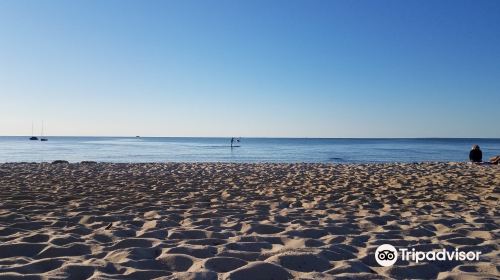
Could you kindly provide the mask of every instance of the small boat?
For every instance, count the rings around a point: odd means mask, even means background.
[[[32,134],[31,132],[32,136],[28,139],[31,140],[38,140],[38,137],[35,137],[34,134],[34,125],[32,121]]]
[[[43,120],[42,123],[41,134],[40,141],[48,141],[48,139],[43,137],[44,132],[43,128],[44,128],[43,124]]]

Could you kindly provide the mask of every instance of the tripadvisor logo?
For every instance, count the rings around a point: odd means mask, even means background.
[[[391,266],[396,262],[398,257],[398,253],[396,249],[392,245],[388,244],[384,244],[379,246],[376,250],[375,254],[375,258],[378,264],[385,267],[390,266]]]
[[[401,248],[398,250],[393,246],[389,244],[383,244],[376,249],[375,258],[378,264],[385,267],[394,265],[400,255],[402,261],[410,261],[418,263],[421,261],[443,261],[447,260],[466,261],[464,260],[473,261],[478,261],[481,253],[480,251],[461,251],[457,249],[453,251],[448,251],[445,249],[423,252],[425,251],[416,251],[414,247],[410,250],[407,248]]]

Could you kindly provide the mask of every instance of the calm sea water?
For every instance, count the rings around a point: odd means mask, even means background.
[[[45,142],[37,141],[29,141],[27,137],[0,137],[0,162],[18,162],[23,161],[36,162],[51,161],[60,159],[75,162],[86,160],[109,162],[311,162],[334,163],[391,162],[466,161],[471,145],[476,144],[480,145],[483,152],[483,158],[487,159],[494,155],[500,155],[500,139],[327,139],[241,138],[241,147],[230,149],[230,138],[168,138],[150,137],[146,138],[104,137],[49,137],[49,141]]]

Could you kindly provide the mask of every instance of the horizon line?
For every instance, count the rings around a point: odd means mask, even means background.
[[[234,138],[265,139],[500,139],[500,135],[499,137],[444,137],[440,136],[422,137],[325,137],[283,136],[151,136],[129,135],[44,135],[44,137],[96,137],[119,138]],[[0,135],[0,137],[30,137],[34,135]],[[39,135],[35,135],[33,136],[39,137]]]

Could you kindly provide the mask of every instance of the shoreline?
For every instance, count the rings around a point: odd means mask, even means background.
[[[119,278],[164,279],[262,279],[271,275],[277,279],[297,278],[322,279],[362,278],[366,279],[395,278],[498,277],[499,250],[498,240],[500,233],[498,204],[500,197],[500,166],[487,167],[464,163],[236,163],[132,163],[52,164],[48,163],[0,163],[0,279],[26,276],[56,278],[61,277],[115,279]],[[413,247],[422,250],[447,249],[480,250],[480,261],[418,262],[398,261],[393,267],[382,267],[374,261],[375,248],[386,243],[399,247]]]
[[[264,161],[260,162],[256,161],[255,162],[233,161],[147,161],[141,162],[97,161],[90,160],[76,161],[70,161],[62,159],[56,159],[58,160],[42,161],[24,161],[0,162],[0,165],[5,164],[15,165],[18,164],[67,164],[71,165],[80,164],[126,164],[137,165],[143,164],[147,165],[154,164],[191,164],[195,165],[200,164],[230,164],[253,165],[394,165],[392,164],[401,165],[410,165],[433,164],[450,164],[483,165],[488,165],[488,162],[474,163],[467,161],[422,161],[408,162],[402,161],[372,162],[282,162]]]

